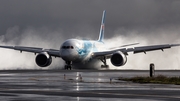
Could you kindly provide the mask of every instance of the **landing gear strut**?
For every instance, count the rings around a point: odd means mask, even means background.
[[[71,71],[72,67],[72,61],[66,61],[66,64],[64,68],[66,69],[64,70],[66,70],[70,69]]]
[[[108,66],[106,62],[106,57],[104,55],[103,59],[100,59],[103,63],[105,65],[101,65],[101,68],[109,68],[109,64]]]

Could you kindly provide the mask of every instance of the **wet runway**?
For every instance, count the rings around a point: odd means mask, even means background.
[[[3,101],[54,101],[58,100],[65,101],[109,101],[109,100],[114,101],[170,101],[168,100],[175,101],[180,101],[180,85],[160,84],[141,84],[115,80],[119,77],[149,76],[149,71],[141,71],[121,70],[117,71],[109,70],[103,70],[99,71],[95,70],[74,70],[70,71],[64,70],[9,70],[11,71],[6,70],[4,71],[0,71],[0,100]],[[174,76],[179,77],[180,75],[180,71],[156,71],[155,74],[158,75]]]

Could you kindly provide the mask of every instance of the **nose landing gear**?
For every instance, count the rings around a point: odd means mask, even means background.
[[[64,66],[65,70],[66,70],[70,69],[71,71],[72,67],[72,61],[66,61],[66,65]]]

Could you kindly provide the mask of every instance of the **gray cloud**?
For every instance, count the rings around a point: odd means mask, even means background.
[[[59,45],[68,38],[80,38],[97,39],[99,31],[100,23],[103,9],[107,11],[106,20],[106,26],[105,39],[117,37],[122,40],[116,40],[120,42],[123,41],[122,44],[134,42],[140,42],[145,45],[154,44],[171,43],[175,43],[179,42],[180,16],[180,0],[1,0],[0,3],[0,40],[2,44],[9,45],[17,45],[34,46],[46,48],[52,48],[59,49]],[[147,64],[147,57],[146,59],[140,55],[141,60],[144,60],[145,64]],[[16,66],[23,66],[25,65],[20,63]],[[173,55],[179,53],[176,50]],[[5,62],[2,58],[0,62]],[[21,59],[24,60],[26,55]],[[132,61],[136,57],[132,57]],[[133,66],[127,65],[131,68]],[[168,57],[172,58],[169,54]],[[150,56],[149,58],[155,58]],[[16,54],[14,55],[19,56],[19,55]],[[170,52],[167,53],[170,54]]]
[[[180,25],[180,19],[179,21],[180,13],[179,11],[180,7],[180,0],[109,0],[52,0],[54,1],[46,0],[16,0],[17,1],[11,0],[1,0],[0,7],[0,20],[1,22],[0,26],[1,30],[1,34],[5,34],[5,33],[9,27],[18,26],[22,29],[29,27],[27,26],[38,27],[43,27],[45,26],[49,28],[56,29],[54,30],[61,28],[67,32],[66,35],[70,35],[68,33],[82,31],[82,26],[85,25],[84,29],[88,30],[88,28],[94,29],[95,32],[99,30],[100,21],[102,12],[105,8],[107,11],[106,27],[107,32],[111,32],[119,27],[123,27],[129,30],[135,28],[143,29],[161,27],[165,25]],[[80,33],[76,33],[77,35]]]

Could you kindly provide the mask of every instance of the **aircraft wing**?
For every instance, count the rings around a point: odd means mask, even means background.
[[[149,51],[160,50],[164,51],[162,50],[167,49],[172,47],[179,46],[180,46],[180,44],[165,44],[163,45],[157,45],[145,46],[130,48],[129,48],[124,52],[133,52],[134,54],[144,52],[145,53]]]
[[[163,51],[165,49],[172,48],[170,47],[180,46],[180,44],[166,44],[162,45],[157,45],[145,46],[130,48],[122,48],[106,51],[98,52],[94,52],[93,51],[92,56],[97,57],[99,57],[104,56],[109,57],[115,52],[120,51],[124,53],[126,55],[128,55],[128,52],[133,52],[134,54],[143,52],[143,53],[147,54],[145,53],[149,51],[162,50]]]
[[[131,46],[139,44],[140,43],[134,43],[132,44],[128,44],[116,47],[111,47],[110,50],[113,49],[121,48],[124,47]]]
[[[60,57],[59,52],[59,50],[51,49],[46,49],[34,47],[30,47],[16,46],[0,46],[0,48],[4,48],[17,50],[21,52],[23,51],[28,52],[35,53],[36,54],[37,53],[46,52],[50,55],[56,57]]]

